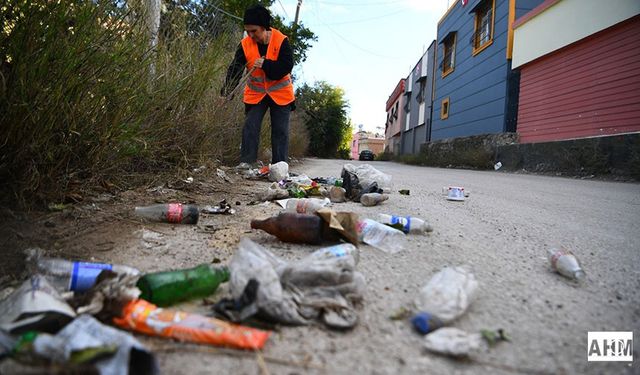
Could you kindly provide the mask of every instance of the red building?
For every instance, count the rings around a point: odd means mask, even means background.
[[[640,132],[640,0],[617,0],[613,2],[597,0],[548,0],[514,23],[513,67],[520,70],[520,86],[517,127],[521,143],[530,143]]]

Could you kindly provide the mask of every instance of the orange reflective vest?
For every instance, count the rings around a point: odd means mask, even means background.
[[[257,104],[268,94],[277,105],[287,105],[295,100],[293,87],[291,78],[289,74],[278,80],[271,80],[267,78],[265,72],[261,69],[254,69],[246,83],[244,91],[244,103],[251,104]],[[257,43],[248,36],[242,39],[241,43],[245,57],[247,61],[246,67],[249,71],[253,67],[255,60],[261,57],[259,52]],[[286,36],[276,29],[271,28],[271,39],[268,45],[267,51],[265,59],[277,61],[281,45]]]

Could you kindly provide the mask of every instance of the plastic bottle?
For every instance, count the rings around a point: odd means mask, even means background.
[[[392,215],[384,214],[380,213],[378,217],[379,222],[392,227],[400,230],[406,233],[418,234],[422,234],[426,232],[432,232],[433,230],[432,226],[422,219],[409,216],[404,217]]]
[[[395,253],[404,250],[406,239],[405,234],[401,231],[380,223],[374,220],[369,219],[365,219],[358,222],[357,229],[360,241],[375,247],[383,251],[390,253]]]
[[[424,287],[420,291],[418,296],[415,301],[416,308],[421,312],[412,319],[415,328],[422,333],[427,333],[453,321],[465,313],[467,309],[474,299],[477,293],[478,284],[473,274],[462,267],[447,267],[434,275]],[[421,326],[417,323],[421,323],[424,321],[435,323]]]
[[[67,291],[84,292],[91,288],[94,284],[99,274],[104,270],[110,270],[116,273],[134,275],[139,275],[140,271],[134,268],[128,266],[89,262],[73,261],[57,258],[51,258],[42,256],[42,250],[38,249],[29,249],[27,252],[27,261],[30,265],[35,267],[34,271],[44,275],[51,284],[59,291]]]
[[[364,206],[373,206],[377,205],[382,202],[388,200],[388,196],[378,193],[366,193],[361,196],[360,201]]]
[[[213,294],[220,284],[229,280],[229,269],[225,266],[218,267],[206,264],[202,264],[193,268],[180,270],[159,272],[144,275],[138,281],[137,286],[142,292],[140,298],[147,300],[159,306],[168,306],[183,301],[196,298],[203,297]]]
[[[296,212],[302,214],[312,214],[324,207],[329,203],[329,199],[321,200],[322,199],[305,198],[297,199],[293,198],[288,200],[286,204],[285,211],[290,212]]]
[[[153,221],[186,224],[195,224],[198,222],[199,214],[198,206],[178,203],[169,203],[167,204],[160,204],[142,207],[135,207],[135,214],[139,216]]]
[[[572,252],[560,247],[554,247],[547,250],[549,262],[554,270],[565,277],[579,281],[585,278],[585,273],[578,260]]]
[[[275,236],[285,242],[314,244],[318,244],[322,242],[325,236],[324,227],[324,221],[319,216],[287,212],[283,212],[277,216],[261,220],[252,220],[250,224],[252,229],[260,229]]]
[[[359,262],[359,251],[357,247],[352,244],[348,243],[344,243],[336,245],[322,248],[315,251],[308,255],[305,259],[313,260],[320,259],[327,259],[344,257],[351,256],[355,260],[356,264]]]

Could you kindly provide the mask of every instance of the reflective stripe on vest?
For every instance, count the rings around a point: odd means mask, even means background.
[[[244,91],[244,102],[248,104],[257,104],[263,99],[265,95],[269,95],[277,105],[282,105],[289,104],[295,100],[293,89],[292,81],[289,74],[279,80],[269,80],[262,69],[254,69],[246,83]],[[276,29],[271,28],[271,38],[265,58],[273,61],[277,60],[282,43],[286,36]],[[258,46],[250,37],[245,37],[241,43],[247,62],[246,66],[249,71],[252,68],[255,60],[261,57],[259,53]]]

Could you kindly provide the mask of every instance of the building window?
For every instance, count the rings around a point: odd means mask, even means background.
[[[447,98],[443,99],[441,103],[440,119],[442,119],[443,120],[448,118],[449,117],[450,105],[450,101],[448,96]]]
[[[473,55],[475,55],[491,45],[493,40],[494,17],[495,9],[495,0],[483,0],[475,9],[474,33],[473,33],[471,42],[473,46]]]
[[[425,99],[425,97],[426,77],[421,77],[418,79],[419,87],[416,97],[416,101],[420,104],[424,103]]]
[[[454,70],[455,55],[456,33],[449,33],[443,42],[443,59],[441,63],[442,73],[443,78]]]

